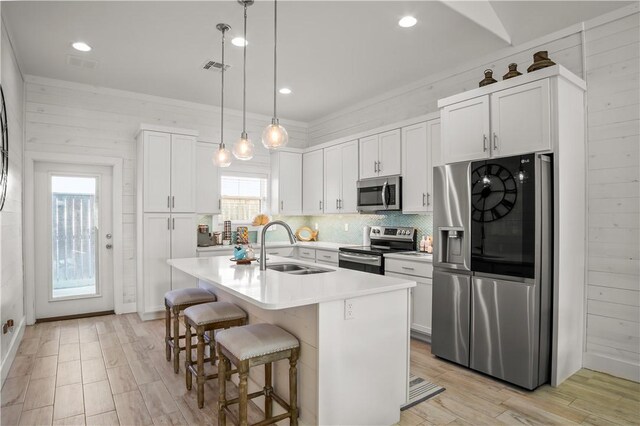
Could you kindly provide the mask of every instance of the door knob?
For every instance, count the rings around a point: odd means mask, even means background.
[[[109,243],[108,245],[107,243],[105,247],[108,249],[112,249],[113,245]]]
[[[112,238],[112,234],[111,233],[107,233],[105,237],[108,239],[111,239]]]

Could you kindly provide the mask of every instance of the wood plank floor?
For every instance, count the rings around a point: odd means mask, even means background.
[[[183,425],[217,424],[216,406],[217,388],[214,381],[208,381],[205,392],[205,409],[198,409],[194,390],[187,392],[184,385],[184,373],[174,375],[171,364],[164,357],[164,324],[162,320],[141,322],[135,313],[47,323],[28,327],[16,358],[2,389],[1,425]],[[400,425],[461,424],[578,424],[599,425],[640,423],[640,384],[583,369],[558,388],[545,386],[534,392],[525,391],[432,357],[428,343],[412,341],[411,372],[446,388],[445,392],[402,413]],[[250,410],[250,421],[260,421],[261,412],[253,404]]]

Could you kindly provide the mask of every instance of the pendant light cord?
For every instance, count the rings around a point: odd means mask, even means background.
[[[221,125],[220,134],[221,132],[220,148],[224,148],[224,88],[224,84],[225,62],[225,35],[226,29],[222,29],[222,57],[221,80]]]
[[[243,57],[243,124],[243,128],[242,137],[247,139],[246,132],[246,62],[247,38],[247,4],[245,1],[244,6],[244,28],[243,33],[244,40]]]
[[[276,99],[277,87],[277,0],[274,0],[274,93],[273,107],[274,111],[274,123],[277,119]]]

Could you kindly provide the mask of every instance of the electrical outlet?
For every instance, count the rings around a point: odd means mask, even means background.
[[[315,223],[314,226],[314,230],[316,230],[316,232],[319,228],[319,227],[318,223]]]
[[[344,319],[347,320],[354,319],[355,317],[355,304],[354,299],[347,299],[346,301],[345,299],[344,312]]]
[[[349,229],[349,224],[347,223],[345,223],[344,228],[345,231],[348,231]]]

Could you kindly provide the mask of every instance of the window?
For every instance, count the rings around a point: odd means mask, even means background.
[[[221,220],[230,220],[234,223],[251,223],[254,217],[266,209],[267,197],[267,180],[266,176],[260,175],[257,176],[221,175]]]

